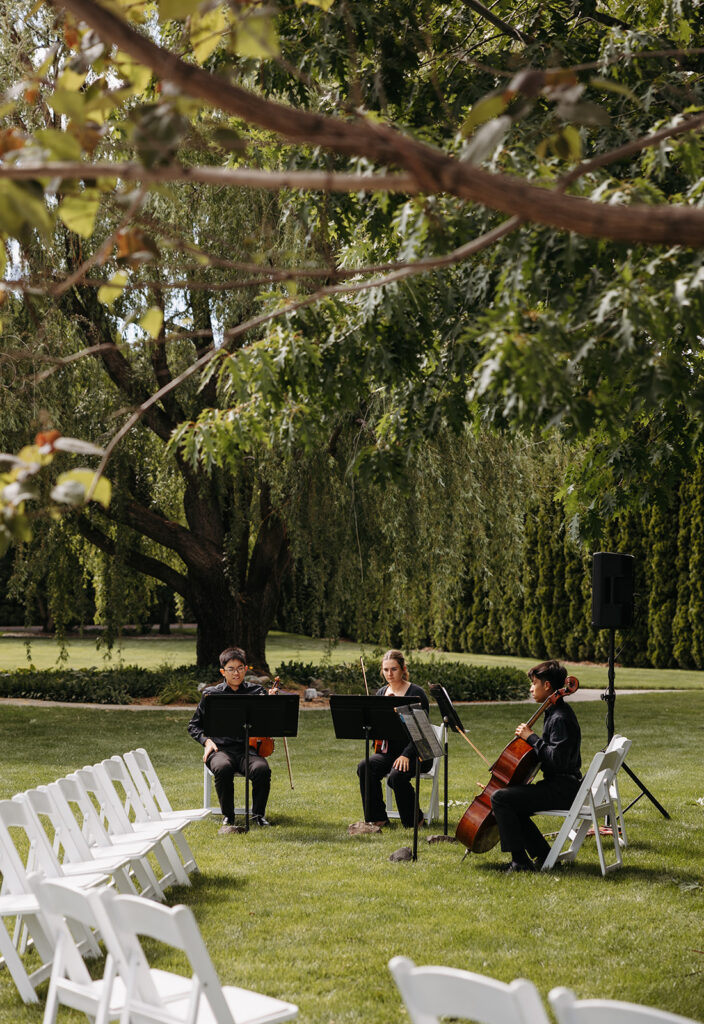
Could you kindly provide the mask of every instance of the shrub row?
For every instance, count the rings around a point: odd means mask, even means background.
[[[143,698],[156,697],[160,703],[190,703],[199,700],[198,685],[217,682],[217,672],[211,668],[187,666],[146,669],[133,666],[108,669],[55,669],[39,671],[27,668],[0,673],[0,697],[25,698],[89,703],[126,704]],[[408,660],[412,680],[426,687],[432,683],[442,683],[453,700],[509,700],[525,696],[527,689],[525,673],[508,666],[491,668],[454,662]],[[283,683],[295,683],[341,694],[364,693],[364,687],[359,665],[316,665],[312,663],[290,662],[281,665],[277,671]],[[366,669],[371,694],[381,685],[380,661],[371,660]]]
[[[481,700],[510,700],[527,696],[528,684],[525,673],[516,668],[508,666],[489,667],[448,661],[415,661],[408,659],[409,676],[414,682],[427,688],[429,684],[438,683],[444,686],[452,700],[476,701]],[[338,694],[353,694],[364,693],[364,683],[359,665],[317,665],[310,663],[291,662],[280,665],[277,671],[284,685],[288,682],[325,689]],[[379,660],[372,660],[365,666],[370,693],[374,694],[383,681],[380,674],[381,664]]]
[[[0,673],[0,696],[87,703],[128,704],[137,699],[156,697],[163,703],[187,702],[198,701],[198,683],[211,684],[217,680],[217,672],[211,668],[198,668],[194,666],[181,666],[177,668],[166,666],[156,669],[144,669],[134,665],[108,669],[64,669],[38,670],[26,668]]]

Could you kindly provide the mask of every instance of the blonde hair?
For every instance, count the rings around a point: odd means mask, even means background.
[[[409,680],[409,673],[403,653],[398,650],[392,649],[385,653],[382,658],[382,666],[380,670],[380,674],[383,680],[383,663],[387,660],[395,660],[399,665],[402,671],[402,677],[407,683]]]

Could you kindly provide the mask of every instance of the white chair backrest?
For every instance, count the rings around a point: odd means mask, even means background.
[[[14,799],[0,801],[0,823],[3,829],[4,845],[15,850],[16,858],[12,874],[16,879],[18,862],[21,867],[21,891],[28,892],[26,877],[28,870],[38,870],[48,877],[61,877],[63,873],[59,860],[52,849],[51,843],[38,820],[27,803],[20,798],[24,795],[19,793]],[[29,845],[27,863],[23,862],[11,833],[11,828],[23,832]],[[3,883],[9,887],[9,880],[3,874]]]
[[[52,977],[59,974],[70,979],[72,984],[85,987],[88,992],[94,987],[91,977],[72,933],[71,926],[74,922],[74,932],[80,934],[84,928],[91,932],[98,932],[99,926],[87,897],[83,891],[46,878],[37,873],[31,873],[28,878],[29,885],[37,899],[55,949],[55,963]]]
[[[27,869],[15,843],[11,829],[19,828],[25,832],[25,812],[23,808],[10,800],[0,801],[0,868],[3,880],[2,884],[3,892],[11,893],[18,895],[30,892],[27,877]],[[18,825],[18,816],[22,823]]]
[[[548,998],[559,1024],[696,1024],[691,1019],[676,1015],[664,1010],[622,1001],[601,999],[577,1000],[573,991],[563,987],[549,991]]]
[[[59,779],[48,787],[57,805],[63,806],[76,822],[88,846],[92,845],[109,847],[111,843],[107,832],[100,818],[96,805],[92,802],[88,794],[75,773]]]
[[[155,1021],[161,1024],[179,1024],[196,1019],[199,1000],[207,1001],[213,1020],[219,1024],[234,1024],[233,1019],[218,978],[192,912],[185,905],[170,908],[131,896],[117,896],[108,889],[94,894],[95,901],[99,902],[109,923],[103,934],[106,947],[115,960],[117,971],[126,985],[126,1013],[133,1024]],[[139,940],[142,935],[180,950],[186,955],[192,971],[191,987],[186,1000],[183,995],[183,976],[174,975],[174,981],[179,983],[180,999],[171,1004],[163,999],[163,971],[160,975],[161,991],[157,990],[148,961]]]
[[[30,811],[38,820],[38,824],[43,828],[43,820],[48,820],[53,830],[53,839],[52,846],[55,854],[61,862],[70,861],[74,862],[79,861],[89,862],[91,858],[90,848],[69,805],[54,782],[48,786],[42,786],[28,790],[13,799],[23,799],[29,805]]]
[[[123,809],[127,817],[132,821],[147,821],[152,819],[145,808],[143,799],[123,759],[118,754],[104,760],[100,763],[122,803]]]
[[[407,957],[395,957],[388,964],[413,1024],[439,1024],[441,1017],[454,1017],[486,1024],[548,1024],[548,1018],[539,995],[533,984],[525,979],[518,979],[508,984],[472,972],[441,966],[417,966]]]
[[[139,748],[125,753],[124,759],[138,789],[143,802],[149,812],[157,815],[161,812],[171,813],[173,809],[164,790],[147,752],[144,748]]]
[[[128,834],[133,831],[131,823],[113,786],[111,781],[102,765],[97,764],[77,770],[73,775],[97,806],[99,818],[108,834]]]

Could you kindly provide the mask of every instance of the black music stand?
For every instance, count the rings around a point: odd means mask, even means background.
[[[329,699],[336,739],[365,739],[365,779],[364,812],[366,818],[369,801],[369,757],[370,741],[375,740],[401,741],[406,745],[407,733],[403,724],[394,711],[396,707],[417,703],[417,698],[409,697],[387,697],[360,695],[332,695]]]
[[[448,729],[465,735],[465,729],[446,689],[441,684],[431,684],[428,689],[438,705],[446,727],[445,735],[444,764],[444,836],[448,836],[448,782],[449,748]]]
[[[297,735],[299,703],[299,694],[242,694],[236,698],[227,694],[205,695],[204,719],[203,731],[207,735],[226,736],[245,741],[245,831],[249,832],[249,736],[285,737]]]
[[[420,774],[420,762],[442,756],[443,749],[432,727],[426,712],[420,705],[414,704],[405,707],[399,706],[396,710],[396,714],[403,724],[406,733],[414,748],[416,756],[415,781],[414,830],[412,856],[413,861],[417,861]]]

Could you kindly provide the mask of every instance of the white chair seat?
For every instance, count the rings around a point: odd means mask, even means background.
[[[420,780],[432,780],[431,794],[427,809],[424,813],[426,820],[431,823],[440,817],[439,786],[440,773],[443,760],[442,756],[433,759],[433,764],[429,771],[420,774]],[[386,808],[387,818],[400,818],[399,812],[394,809],[393,791],[387,777],[385,786]],[[439,726],[431,725],[444,751],[445,737],[445,723]]]

